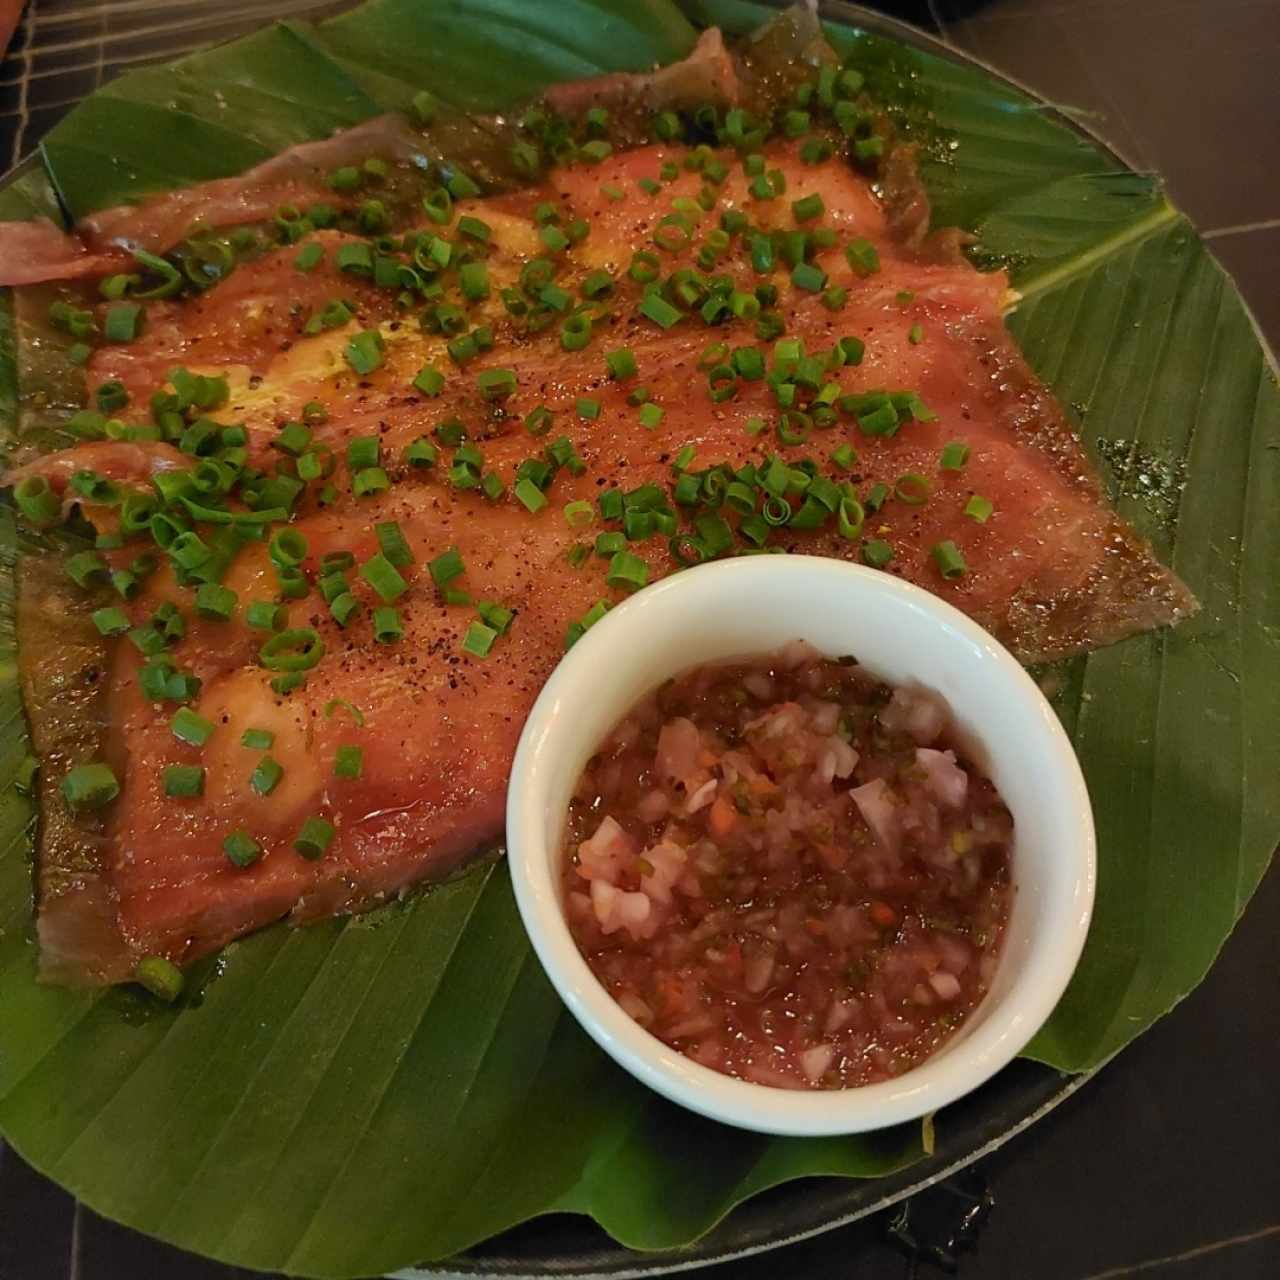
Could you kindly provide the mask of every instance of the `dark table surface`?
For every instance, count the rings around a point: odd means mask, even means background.
[[[1190,998],[1046,1118],[981,1161],[977,1168],[912,1201],[910,1228],[927,1246],[943,1248],[977,1206],[991,1209],[956,1261],[965,1280],[1096,1280],[1140,1274],[1155,1280],[1269,1280],[1280,1275],[1280,988],[1277,981],[1280,869],[1274,865],[1209,977]],[[916,23],[1022,82],[1107,138],[1135,167],[1157,170],[1236,280],[1274,351],[1280,337],[1280,0],[906,0],[877,6]],[[247,19],[333,5],[246,0],[201,0],[140,6],[133,0],[33,0],[0,71],[0,157],[16,162],[75,101],[110,75],[153,57],[138,31],[159,24],[174,31],[173,52],[244,30]],[[14,1280],[225,1280],[249,1274],[185,1255],[99,1218],[0,1146],[0,1279]],[[907,1280],[944,1274],[937,1253],[907,1251],[893,1232],[893,1211],[779,1252],[698,1271],[699,1280]]]

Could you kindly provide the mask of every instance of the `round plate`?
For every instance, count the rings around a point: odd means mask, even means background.
[[[507,1232],[448,1264],[403,1272],[401,1276],[582,1277],[644,1277],[664,1275],[772,1249],[846,1225],[895,1204],[987,1154],[1041,1118],[1090,1079],[1091,1075],[1069,1077],[1029,1061],[1017,1060],[977,1092],[948,1108],[938,1119],[936,1153],[895,1175],[870,1180],[814,1179],[789,1183],[745,1202],[698,1242],[683,1249],[640,1254],[617,1245],[589,1220],[571,1215],[546,1216]],[[916,28],[853,4],[834,0],[819,7],[826,20],[867,30],[952,61],[978,66],[987,74],[1035,98],[1031,90],[979,60],[961,53]],[[220,40],[256,28],[266,17],[285,17],[292,13],[318,16],[349,6],[321,0],[294,0],[265,9],[255,4],[233,6],[226,23],[208,35]],[[188,50],[184,31],[171,28],[147,35],[145,61],[158,61]],[[1042,110],[1116,155],[1115,148],[1046,102]],[[24,164],[7,174],[0,186],[6,186],[30,166]]]

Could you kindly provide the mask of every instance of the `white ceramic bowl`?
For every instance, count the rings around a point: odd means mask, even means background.
[[[892,576],[825,558],[788,555],[739,558],[674,574],[615,608],[578,641],[551,677],[533,708],[516,752],[508,799],[507,843],[516,896],[527,931],[546,972],[573,1014],[604,1050],[641,1081],[684,1107],[732,1125],[763,1132],[804,1135],[844,1134],[876,1129],[928,1114],[979,1086],[1013,1058],[1049,1016],[1073,973],[1088,929],[1096,882],[1094,832],[1088,795],[1072,748],[1042,693],[1008,652],[980,627],[943,601]],[[955,1036],[925,1062],[892,1081],[838,1091],[791,1091],[742,1082],[696,1064],[645,1031],[626,1014],[595,978],[573,941],[564,916],[561,891],[562,835],[569,798],[583,767],[605,736],[644,694],[669,677],[701,662],[765,653],[800,637],[830,656],[849,654],[890,683],[920,683],[938,691],[1015,817],[1014,901],[999,966],[989,993]]]

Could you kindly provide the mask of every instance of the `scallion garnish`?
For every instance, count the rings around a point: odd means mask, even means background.
[[[381,333],[376,330],[366,330],[354,335],[348,342],[344,350],[344,355],[351,368],[359,375],[364,376],[376,370],[382,364],[383,342]]]
[[[465,566],[457,547],[452,547],[428,563],[428,570],[436,587],[442,589],[465,572]]]
[[[323,818],[314,815],[307,818],[294,839],[293,848],[306,859],[313,861],[322,857],[332,842],[336,833],[334,826]]]
[[[878,539],[871,539],[863,543],[861,550],[863,561],[873,568],[884,568],[893,558],[894,554],[892,546],[888,542]]]
[[[535,514],[547,505],[548,500],[542,490],[529,477],[518,479],[513,488],[514,495],[531,514]]]
[[[203,747],[212,735],[215,727],[212,722],[202,717],[187,707],[181,707],[170,720],[170,730],[176,738],[192,746]]]
[[[930,484],[927,477],[919,473],[906,473],[896,481],[893,491],[895,497],[900,501],[908,505],[922,505],[927,501],[930,494]]]
[[[222,846],[224,853],[233,864],[242,868],[252,865],[261,857],[262,846],[245,831],[237,830],[224,838]]]
[[[471,622],[463,638],[462,647],[463,651],[477,657],[483,658],[488,656],[499,634],[496,630],[482,622]]]
[[[435,398],[441,393],[445,385],[446,380],[444,375],[431,365],[423,367],[415,377],[412,384],[414,388],[429,398]]]
[[[635,356],[632,350],[626,346],[619,349],[606,353],[606,364],[610,377],[616,380],[623,380],[635,376],[638,368]]]
[[[93,762],[75,766],[68,771],[60,786],[61,795],[71,809],[86,811],[100,809],[113,801],[120,794],[120,785],[114,773],[106,763]]]
[[[162,775],[162,787],[165,795],[172,798],[194,798],[203,794],[205,779],[205,769],[199,766],[169,765],[164,768]]]
[[[384,603],[394,603],[408,588],[408,584],[391,561],[384,553],[380,552],[360,566],[360,574],[373,589]]]
[[[363,768],[363,748],[353,745],[340,745],[336,750],[333,773],[336,777],[346,779],[358,779],[362,776]]]
[[[182,992],[185,981],[181,970],[165,957],[156,955],[142,958],[134,969],[133,980],[158,998],[168,1003],[175,1001]]]
[[[27,476],[14,487],[14,499],[27,521],[39,527],[45,527],[57,523],[61,516],[61,500],[43,476]]]
[[[953,580],[963,576],[967,571],[967,565],[964,558],[952,540],[943,540],[932,547],[931,554],[944,579]]]
[[[649,292],[642,299],[638,308],[640,313],[663,329],[669,329],[681,319],[681,312],[658,294]]]
[[[380,606],[373,609],[373,629],[375,641],[379,643],[390,643],[403,638],[403,627],[398,610],[389,606]]]
[[[237,603],[237,592],[216,583],[203,583],[197,590],[195,605],[197,614],[206,619],[218,621],[230,621]]]
[[[279,632],[266,641],[259,650],[259,660],[266,669],[277,671],[304,671],[316,666],[325,654],[325,645],[318,632],[312,628],[296,628]]]
[[[980,495],[974,494],[969,500],[964,509],[964,514],[980,523],[985,523],[995,509],[990,500]]]

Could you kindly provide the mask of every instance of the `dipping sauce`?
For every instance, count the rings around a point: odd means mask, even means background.
[[[595,975],[636,1022],[693,1060],[743,1080],[780,1087],[836,1089],[882,1081],[907,1071],[936,1051],[983,998],[994,973],[1011,900],[1012,817],[991,783],[963,756],[942,700],[923,689],[892,688],[847,658],[832,660],[797,642],[775,655],[694,669],[648,695],[605,741],[580,778],[569,812],[564,870],[565,901],[572,935]]]

